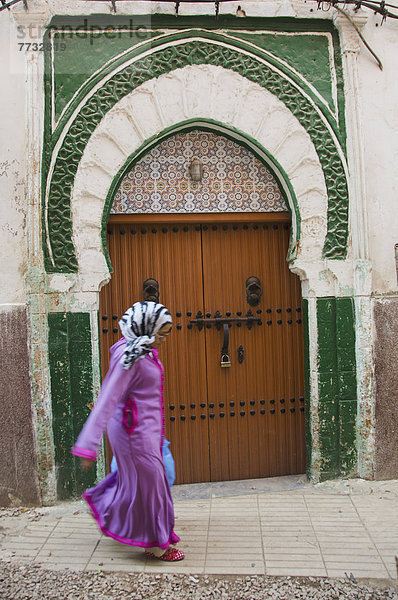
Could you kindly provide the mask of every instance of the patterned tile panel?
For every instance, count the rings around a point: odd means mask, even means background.
[[[227,138],[209,132],[195,131],[178,134],[163,141],[144,156],[123,179],[115,195],[111,213],[185,213],[214,212],[272,212],[287,211],[287,206],[276,181],[267,167],[246,148]],[[201,182],[194,182],[189,175],[189,165],[195,156],[203,162],[203,177]]]

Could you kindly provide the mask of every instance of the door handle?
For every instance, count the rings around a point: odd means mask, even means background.
[[[221,352],[221,367],[231,367],[231,363],[230,358],[228,354],[229,338],[229,325],[225,322],[223,325],[223,332],[224,336],[223,345]]]

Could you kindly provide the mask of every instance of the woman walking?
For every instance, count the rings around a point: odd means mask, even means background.
[[[95,462],[98,446],[105,428],[119,469],[108,475],[94,487],[82,494],[104,534],[124,544],[145,548],[148,556],[166,561],[176,561],[184,559],[184,553],[173,546],[181,539],[174,533],[174,508],[162,458],[162,449],[164,433],[163,382],[163,369],[156,349],[170,332],[172,327],[171,315],[163,305],[152,302],[137,302],[124,314],[119,323],[123,338],[110,348],[111,357],[109,370],[103,382],[97,401],[72,450],[73,454],[81,458],[83,468],[87,468]]]

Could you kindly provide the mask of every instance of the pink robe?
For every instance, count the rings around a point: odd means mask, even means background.
[[[110,368],[103,382],[97,401],[72,450],[73,455],[94,460],[105,428],[117,462],[118,470],[108,475],[94,487],[86,491],[83,495],[104,534],[122,543],[134,546],[167,548],[181,539],[174,533],[174,512],[170,489],[165,472],[162,456],[162,446],[164,433],[163,382],[163,369],[156,349],[135,363],[130,370],[125,370],[120,363],[126,345],[123,338],[110,349],[111,355]]]

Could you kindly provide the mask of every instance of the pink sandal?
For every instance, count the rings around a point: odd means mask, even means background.
[[[170,562],[180,561],[184,559],[185,555],[183,551],[178,549],[174,547],[170,547],[166,552],[160,556],[156,556],[155,554],[151,552],[145,551],[145,554],[149,557],[158,559],[163,561]]]

